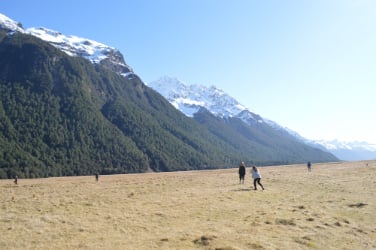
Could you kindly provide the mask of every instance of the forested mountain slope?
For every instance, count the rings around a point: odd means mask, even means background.
[[[5,32],[1,32],[0,57],[0,174],[2,178],[18,175],[28,177],[92,174],[97,171],[103,174],[114,173],[142,172],[150,170],[165,171],[225,167],[235,163],[245,156],[238,153],[236,149],[228,145],[193,120],[184,116],[155,91],[145,86],[138,76],[124,77],[102,66],[93,64],[82,58],[69,56],[47,43],[35,37],[19,33],[9,35]]]

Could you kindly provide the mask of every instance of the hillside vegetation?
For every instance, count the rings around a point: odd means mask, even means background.
[[[240,156],[236,151],[210,134],[202,127],[176,110],[158,94],[145,86],[138,77],[124,78],[100,66],[95,66],[81,58],[69,57],[43,41],[28,35],[16,34],[4,37],[0,45],[0,118],[0,178],[11,178],[16,175],[23,177],[37,177],[92,174],[98,171],[102,174],[154,171],[169,171],[181,169],[208,168],[223,167]]]
[[[253,191],[248,167],[244,186],[239,184],[237,169],[136,174],[100,176],[97,183],[94,176],[80,177],[65,177],[38,179],[20,179],[17,186],[10,180],[0,180],[0,249],[7,249],[330,249],[376,249],[376,199],[374,193],[375,187],[376,161],[325,164],[314,164],[312,172],[308,173],[305,165],[278,166],[261,168],[265,190]]]
[[[251,157],[253,163],[259,165],[276,165],[298,163],[304,162],[308,159],[314,159],[315,162],[328,162],[339,161],[336,157],[327,152],[307,145],[296,139],[285,131],[273,128],[265,123],[257,123],[250,125],[238,118],[221,118],[215,117],[207,111],[201,111],[194,115],[194,119],[199,123],[203,125],[213,134],[225,141],[232,146],[238,149],[238,152]]]

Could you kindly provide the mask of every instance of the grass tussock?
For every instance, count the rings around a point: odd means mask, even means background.
[[[238,183],[237,169],[160,173],[101,176],[97,183],[94,176],[35,179],[20,179],[18,185],[13,184],[12,180],[0,180],[0,249],[219,249],[376,249],[376,198],[372,191],[376,189],[376,161],[322,164],[314,164],[312,172],[308,173],[304,165],[285,166],[261,168],[265,190],[252,191],[252,181],[248,173],[245,185]]]

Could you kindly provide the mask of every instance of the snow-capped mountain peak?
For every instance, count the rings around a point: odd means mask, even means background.
[[[19,32],[35,36],[47,42],[71,56],[79,56],[84,58],[95,64],[100,64],[111,69],[115,72],[124,76],[128,76],[129,74],[133,74],[133,70],[125,63],[123,56],[117,49],[89,39],[71,35],[65,35],[60,32],[45,28],[32,28],[24,29],[21,24],[16,22],[2,14],[0,14],[0,28],[10,31],[12,33]]]
[[[189,85],[174,77],[164,76],[155,81],[150,82],[148,86],[154,89],[162,95],[173,105],[187,116],[191,117],[202,108],[204,108],[216,116],[222,118],[237,117],[248,123],[262,123],[266,121],[258,115],[252,112],[222,90],[214,86],[207,87],[202,85]]]
[[[30,34],[40,38],[50,43],[59,48],[63,51],[69,55],[74,56],[82,56],[88,59],[94,63],[98,63],[105,58],[104,53],[115,49],[110,47],[92,40],[70,35],[68,36],[56,31],[45,28],[30,28],[25,31]]]
[[[21,24],[0,13],[0,29],[5,29],[11,31],[16,31],[24,33],[25,32]]]

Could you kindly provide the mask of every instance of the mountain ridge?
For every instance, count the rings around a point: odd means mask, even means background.
[[[187,84],[175,77],[163,76],[157,80],[149,82],[148,85],[149,86],[158,92],[163,96],[175,107],[181,111],[187,116],[191,117],[202,108],[206,109],[215,116],[222,118],[238,118],[248,124],[252,124],[263,123],[267,124],[273,128],[278,130],[282,130],[293,134],[293,131],[281,126],[277,123],[269,119],[264,118],[237,101],[236,99],[230,96],[222,90],[214,86],[207,87],[202,85],[191,85]]]
[[[112,47],[93,40],[72,35],[65,35],[57,31],[42,27],[37,28],[35,27],[24,29],[21,23],[15,21],[0,13],[0,28],[7,29],[11,32],[19,32],[37,37],[47,42],[69,55],[82,57],[95,64],[100,64],[112,70],[117,73],[126,77],[130,75],[134,74],[133,70],[130,66],[126,64],[123,56],[120,51]]]

